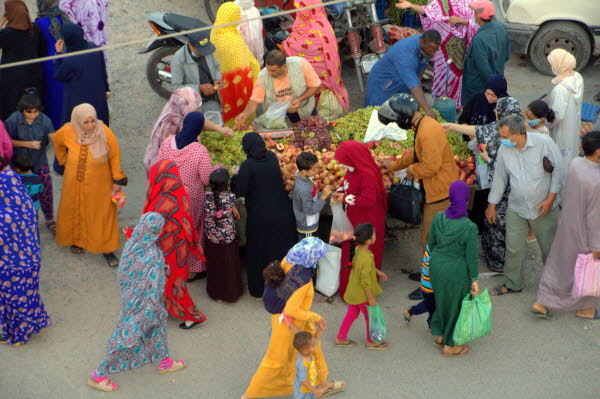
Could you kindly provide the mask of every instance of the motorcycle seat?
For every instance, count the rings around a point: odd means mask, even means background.
[[[172,27],[174,31],[178,32],[202,27],[207,26],[206,24],[199,20],[194,18],[178,14],[170,13],[165,15],[163,19],[165,23]]]

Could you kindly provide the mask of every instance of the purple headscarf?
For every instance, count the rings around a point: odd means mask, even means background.
[[[467,184],[464,181],[458,180],[451,184],[449,194],[450,205],[445,212],[447,218],[452,219],[457,219],[468,216],[467,207],[470,195],[469,188]]]

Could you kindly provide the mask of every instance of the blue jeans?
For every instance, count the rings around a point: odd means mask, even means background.
[[[433,293],[427,293],[422,291],[423,297],[422,301],[416,305],[411,307],[408,311],[411,316],[418,315],[422,314],[427,312],[429,315],[427,319],[427,323],[429,327],[434,312],[436,308],[435,303],[435,298]]]

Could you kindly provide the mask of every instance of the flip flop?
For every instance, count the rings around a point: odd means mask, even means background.
[[[447,357],[451,357],[462,356],[468,354],[470,351],[470,346],[467,345],[463,345],[461,350],[459,352],[455,353],[451,354],[453,353],[445,354],[447,353],[442,353],[442,356]]]
[[[46,226],[51,233],[55,235],[56,233],[56,223],[55,221],[51,221],[46,223]]]
[[[367,344],[367,349],[370,350],[381,350],[388,349],[390,346],[390,344],[385,342],[381,342],[373,346],[368,346]]]
[[[115,253],[109,253],[107,254],[103,254],[103,255],[105,258],[109,267],[113,268],[118,267],[119,263],[119,259],[113,254]]]
[[[337,393],[341,391],[345,388],[345,383],[342,381],[333,380],[335,381],[330,381],[333,383],[333,387],[328,389],[323,393],[322,397],[326,397],[333,394]]]
[[[412,319],[412,315],[410,315],[410,313],[407,309],[403,309],[403,316],[406,322],[407,326],[410,326],[411,320]],[[407,316],[408,313],[408,318]]]
[[[73,245],[70,248],[72,254],[79,255],[83,255],[84,253],[84,252],[83,248]]]
[[[491,290],[490,293],[493,296],[500,296],[511,293],[519,293],[523,291],[521,290],[513,290],[506,286],[506,284],[503,284]],[[506,292],[502,291],[502,287],[506,289]]]
[[[577,318],[588,320],[600,320],[600,311],[599,309],[595,309],[594,316],[590,318],[591,317],[587,317],[581,316],[576,315]]]
[[[440,343],[439,341],[438,343],[437,339],[433,339],[435,340],[433,342],[436,346],[441,347],[444,345],[443,342],[443,337]]]
[[[335,346],[346,347],[353,347],[357,346],[357,343],[355,341],[349,340],[345,340],[345,342],[341,343],[335,343]]]
[[[554,317],[553,314],[551,314],[549,310],[545,313],[540,312],[535,309],[531,309],[530,312],[533,315],[538,318],[549,320],[553,320]]]

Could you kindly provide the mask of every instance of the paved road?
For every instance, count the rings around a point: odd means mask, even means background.
[[[384,267],[391,280],[385,283],[381,301],[388,324],[391,349],[387,351],[368,351],[363,348],[335,348],[332,342],[346,309],[342,303],[315,303],[314,310],[324,316],[328,323],[324,338],[324,349],[333,378],[348,381],[347,391],[337,396],[341,399],[454,398],[600,398],[600,323],[577,319],[571,314],[559,314],[555,321],[549,322],[529,317],[528,308],[535,299],[537,283],[542,266],[538,249],[531,243],[527,264],[528,289],[523,293],[494,299],[494,334],[472,344],[472,353],[461,359],[443,359],[426,332],[425,316],[417,317],[412,327],[405,327],[400,311],[411,303],[405,295],[417,286],[400,273],[400,267],[415,267],[419,261],[419,235],[416,230],[387,245]],[[152,366],[113,377],[121,386],[118,392],[106,395],[85,385],[86,376],[103,358],[106,341],[112,332],[120,310],[116,270],[108,269],[102,257],[97,255],[72,256],[66,248],[58,248],[43,226],[41,232],[43,259],[40,293],[55,324],[19,348],[1,347],[0,398],[30,399],[94,398],[108,395],[115,398],[237,398],[243,392],[267,347],[270,318],[261,306],[245,295],[237,304],[218,304],[207,298],[203,281],[192,284],[191,293],[198,306],[208,317],[206,324],[189,331],[179,330],[175,320],[169,320],[169,347],[173,358],[187,360],[188,369],[172,375],[158,376]],[[149,88],[144,76],[146,56],[137,55],[137,48],[126,48],[109,53],[110,80],[113,93],[111,104],[115,112],[111,125],[119,138],[125,170],[130,177],[129,202],[120,215],[121,224],[133,224],[138,216],[144,199],[145,177],[141,163],[149,132],[164,103]],[[110,43],[151,35],[141,10],[173,11],[203,18],[202,2],[195,0],[121,0],[112,2],[108,26]],[[551,85],[548,77],[540,75],[528,64],[515,56],[507,66],[509,92],[525,104],[547,91]],[[584,72],[587,102],[600,88],[600,70],[588,67]],[[352,69],[343,73],[355,109],[362,104],[362,96],[357,89]],[[350,338],[364,341],[364,327],[360,319],[351,331]],[[482,280],[484,289],[496,286],[498,277]],[[61,180],[54,178],[56,206],[60,195]],[[31,9],[35,10],[35,1],[28,0]]]

